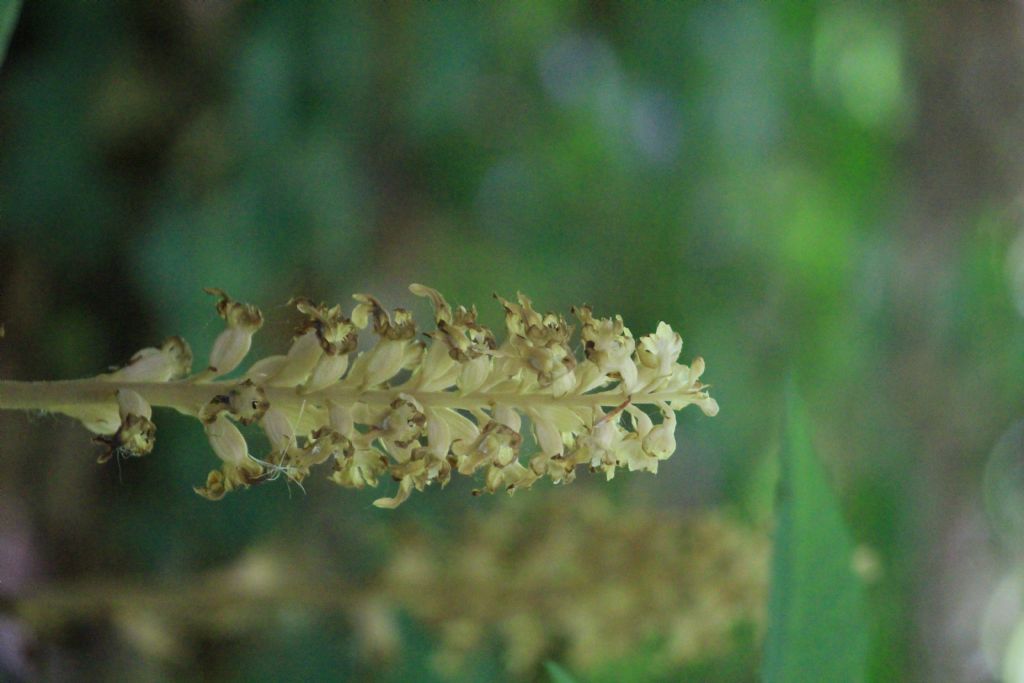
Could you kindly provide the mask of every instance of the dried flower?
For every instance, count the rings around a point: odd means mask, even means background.
[[[210,500],[218,500],[234,489],[246,487],[263,479],[266,473],[264,467],[251,458],[246,441],[240,431],[230,421],[225,414],[220,414],[211,421],[203,425],[214,453],[223,461],[221,469],[209,472],[205,487],[195,487],[196,493]]]
[[[98,463],[104,463],[115,455],[142,456],[151,452],[155,442],[156,426],[151,422],[152,412],[151,406],[136,392],[130,389],[121,388],[116,393],[120,424],[114,434],[107,436],[99,436],[94,439],[95,442],[104,446],[105,450],[98,458]]]

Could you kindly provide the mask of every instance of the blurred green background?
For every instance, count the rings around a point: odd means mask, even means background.
[[[57,379],[92,375],[173,333],[186,337],[201,360],[221,327],[202,288],[213,285],[261,306],[269,322],[257,338],[257,354],[284,349],[296,319],[285,302],[294,295],[347,304],[353,292],[370,292],[429,321],[429,310],[404,290],[411,281],[438,287],[453,302],[478,305],[485,323],[502,326],[492,293],[527,292],[544,311],[588,302],[602,315],[620,313],[637,336],[668,320],[685,338],[683,360],[703,355],[721,414],[712,420],[691,409],[680,414],[679,450],[657,477],[635,474],[605,484],[582,473],[578,485],[628,508],[640,501],[672,514],[721,509],[754,529],[770,526],[785,379],[797,376],[820,453],[836,486],[868,585],[871,681],[993,681],[1008,675],[1021,600],[1018,559],[1024,534],[1024,451],[1013,425],[1024,409],[1024,242],[1020,193],[1024,175],[1024,12],[1019,3],[710,2],[260,3],[205,0],[87,3],[38,0],[23,7],[0,79],[0,318],[6,325],[0,372],[7,379]],[[386,566],[405,526],[426,524],[443,536],[465,518],[531,506],[564,493],[546,486],[508,498],[471,499],[468,484],[415,496],[394,514],[369,507],[379,491],[350,492],[315,481],[303,492],[267,485],[212,505],[191,493],[214,462],[197,424],[174,414],[158,414],[159,441],[152,457],[98,468],[84,430],[64,418],[2,414],[0,420],[0,595],[12,601],[33,587],[92,580],[184,581],[280,538],[318,551],[336,576],[357,582]],[[294,609],[250,630],[182,636],[189,646],[172,661],[123,644],[115,628],[92,618],[43,636],[4,621],[3,669],[13,677],[147,678],[433,680],[425,660],[437,636],[414,619],[403,620],[403,652],[379,668],[360,659],[349,620]],[[760,646],[747,641],[717,666],[658,673],[666,680],[756,680]],[[490,646],[463,680],[502,678],[500,646]],[[611,671],[646,681],[642,660]]]

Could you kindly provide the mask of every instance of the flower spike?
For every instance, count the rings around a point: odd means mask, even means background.
[[[36,383],[0,382],[0,407],[56,409],[81,421],[105,448],[101,462],[115,455],[146,455],[153,450],[155,431],[151,406],[168,406],[200,420],[220,465],[196,492],[215,501],[229,492],[280,478],[299,484],[318,466],[338,485],[349,488],[377,487],[382,480],[394,482],[387,494],[374,500],[376,507],[393,508],[434,484],[444,487],[455,474],[482,480],[475,493],[514,492],[545,478],[556,484],[570,484],[581,467],[611,479],[620,470],[655,473],[677,448],[677,412],[692,403],[710,417],[720,409],[701,380],[706,365],[699,356],[688,365],[679,362],[683,338],[663,321],[652,334],[635,337],[620,316],[598,318],[589,306],[573,308],[579,332],[560,314],[540,312],[522,292],[513,301],[494,295],[504,310],[506,334],[503,340],[477,321],[476,308],[450,305],[437,289],[414,283],[409,292],[431,302],[435,328],[420,336],[408,309],[387,309],[376,297],[358,293],[349,317],[342,308],[297,297],[289,303],[304,317],[287,352],[255,361],[238,380],[215,379],[236,369],[250,350],[253,336],[263,325],[263,315],[256,306],[235,301],[221,289],[208,289],[226,326],[212,346],[208,368],[188,379],[193,354],[182,338],[172,336],[159,347],[140,350],[125,367],[92,379],[61,383],[68,395],[49,403],[32,403]],[[255,455],[238,425],[259,425],[271,447]],[[359,349],[359,331],[367,329],[371,343]]]

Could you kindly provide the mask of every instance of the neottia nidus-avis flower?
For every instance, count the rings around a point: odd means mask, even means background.
[[[444,487],[454,474],[479,477],[483,484],[473,493],[522,490],[545,476],[556,483],[571,483],[579,465],[612,478],[618,468],[652,472],[675,451],[676,412],[692,403],[712,417],[719,407],[701,382],[703,359],[681,364],[682,338],[662,321],[654,333],[635,339],[620,317],[599,318],[586,306],[573,309],[574,325],[555,313],[539,313],[522,293],[515,302],[496,297],[504,309],[506,330],[503,340],[478,322],[475,308],[453,307],[434,289],[414,283],[409,291],[430,301],[434,311],[434,329],[421,335],[407,309],[386,310],[375,297],[357,294],[351,312],[300,298],[291,302],[304,318],[287,353],[257,360],[238,379],[221,379],[241,365],[264,318],[259,309],[212,288],[218,313],[226,323],[201,370],[192,375],[193,352],[180,336],[136,353],[123,368],[91,379],[48,383],[0,382],[0,408],[43,409],[72,415],[92,431],[104,449],[99,458],[146,455],[153,450],[156,432],[151,406],[168,406],[200,420],[219,463],[196,493],[215,501],[231,491],[282,478],[299,484],[317,467],[341,487],[398,486],[374,505],[391,509],[435,482]],[[259,425],[270,444],[254,453],[238,425]]]

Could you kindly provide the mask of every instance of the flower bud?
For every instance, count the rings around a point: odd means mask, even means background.
[[[260,423],[275,453],[284,455],[295,443],[295,430],[283,411],[271,407],[264,415]]]
[[[316,332],[310,331],[301,335],[294,340],[283,363],[278,371],[272,376],[271,383],[280,386],[296,386],[306,381],[315,366],[324,353]]]
[[[119,408],[119,412],[122,419],[129,415],[135,415],[144,417],[149,420],[152,416],[152,407],[135,391],[130,389],[122,388],[117,391],[116,395]]]
[[[139,382],[164,382],[183,377],[191,371],[192,353],[186,341],[180,337],[175,336],[166,339],[160,348],[149,347],[138,351],[123,368],[101,377],[110,381]]]
[[[402,369],[407,343],[403,341],[381,339],[376,346],[367,352],[364,361],[364,375],[362,386],[367,387],[373,387],[390,379]]]
[[[261,384],[268,383],[273,385],[272,379],[281,369],[287,360],[287,356],[283,355],[273,355],[262,359],[252,364],[245,374],[245,379],[250,379],[256,383]]]
[[[490,356],[482,355],[473,359],[463,362],[457,382],[458,389],[464,394],[470,394],[480,389],[489,376],[492,362]]]
[[[318,391],[337,383],[342,377],[348,367],[349,355],[335,355],[323,354],[319,359],[303,389],[307,393]]]
[[[211,422],[204,427],[211,446],[217,456],[225,463],[235,466],[242,466],[249,458],[249,453],[247,443],[239,430],[224,414],[220,414]]]

